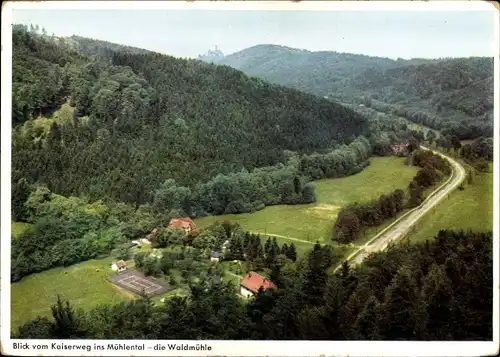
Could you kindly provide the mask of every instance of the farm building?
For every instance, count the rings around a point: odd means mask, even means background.
[[[184,230],[186,234],[197,231],[196,230],[196,226],[191,218],[181,218],[177,219],[171,219],[170,224],[169,222],[168,228],[179,228]]]
[[[127,269],[127,265],[126,264],[123,260],[120,260],[115,263],[112,264],[111,267],[112,270],[119,272],[125,271]]]
[[[261,287],[265,290],[270,289],[277,289],[276,285],[268,279],[261,275],[257,273],[252,271],[247,274],[242,280],[240,284],[240,294],[244,297],[250,297],[256,295]]]
[[[220,252],[216,251],[212,251],[210,260],[213,261],[218,262],[220,260],[221,256]]]
[[[394,154],[399,155],[406,155],[408,152],[409,148],[409,144],[407,143],[399,143],[401,144],[396,144],[391,146],[391,150],[392,149]]]

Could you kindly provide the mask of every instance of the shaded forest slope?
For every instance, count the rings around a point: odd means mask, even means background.
[[[225,57],[219,62],[241,70],[250,75],[321,96],[326,96],[346,102],[356,102],[371,105],[371,99],[379,101],[374,107],[378,110],[399,114],[417,123],[422,123],[451,135],[456,135],[463,139],[468,139],[480,136],[492,136],[493,124],[492,116],[493,108],[493,58],[481,57],[442,59],[428,59],[394,60],[387,58],[332,52],[314,52],[273,45],[258,45]]]
[[[76,37],[65,39],[36,34],[19,25],[13,29],[13,175],[14,182],[26,177],[29,182],[44,182],[51,190],[66,195],[82,195],[95,199],[108,197],[140,204],[149,201],[158,185],[168,179],[175,179],[177,183],[190,187],[221,174],[286,162],[285,150],[307,153],[322,150],[349,143],[366,130],[366,119],[346,107],[299,91],[267,83],[226,66],[217,66],[196,60],[180,59],[147,51]],[[29,124],[36,117],[46,117],[66,102],[76,109],[72,122],[53,123],[46,132]]]

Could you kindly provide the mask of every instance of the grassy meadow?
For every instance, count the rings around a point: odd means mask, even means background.
[[[466,230],[483,231],[493,230],[493,172],[487,173],[477,173],[472,184],[464,184],[464,191],[456,190],[451,194],[449,198],[445,198],[434,210],[432,210],[419,221],[417,232],[410,236],[410,240],[414,242],[420,242],[432,238],[442,229]]]
[[[25,277],[21,281],[11,284],[11,330],[15,330],[25,322],[38,316],[51,316],[50,308],[56,301],[58,294],[71,301],[73,307],[88,310],[102,304],[118,303],[136,297],[134,295],[108,281],[107,278],[112,272],[110,265],[115,259],[109,258],[92,260],[67,267],[59,267]]]
[[[271,236],[275,235],[279,244],[294,242],[297,247],[298,252],[308,251],[315,242],[328,243],[331,239],[332,228],[338,213],[344,205],[356,202],[364,202],[378,198],[381,194],[390,192],[398,188],[405,189],[418,170],[414,167],[409,167],[404,164],[404,158],[392,157],[378,157],[370,159],[370,165],[360,173],[348,177],[315,181],[317,202],[312,204],[300,205],[280,205],[268,207],[258,212],[204,217],[194,221],[201,229],[217,221],[228,220],[239,223],[245,230]]]

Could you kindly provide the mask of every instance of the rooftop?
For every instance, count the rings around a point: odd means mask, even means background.
[[[263,290],[272,289],[277,289],[277,286],[271,281],[265,277],[257,273],[252,271],[247,274],[241,281],[241,286],[247,289],[256,294],[262,286]]]

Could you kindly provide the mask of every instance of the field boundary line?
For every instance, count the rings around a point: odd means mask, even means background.
[[[228,270],[226,270],[226,273],[235,277],[242,278],[242,276],[234,273]]]
[[[311,244],[313,245],[317,243],[315,242],[313,242],[299,239],[291,237],[276,234],[259,232],[251,231],[247,231],[252,234],[256,234],[264,236],[280,238],[286,239],[303,243]]]

